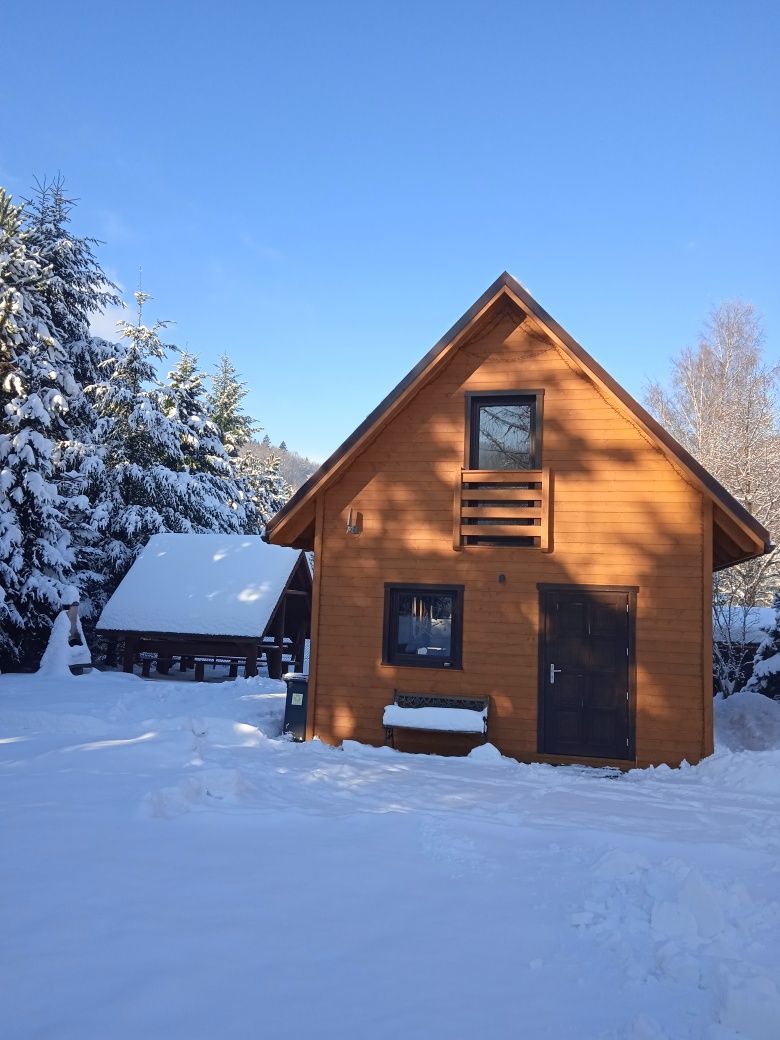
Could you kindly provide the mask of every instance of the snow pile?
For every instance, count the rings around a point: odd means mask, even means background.
[[[754,1040],[776,1040],[780,1023],[780,995],[775,968],[756,956],[756,936],[770,937],[780,925],[780,907],[776,904],[765,907],[750,896],[742,883],[714,877],[712,873],[671,856],[655,866],[643,854],[612,849],[592,866],[593,885],[586,903],[572,915],[572,925],[589,932],[625,961],[628,986],[668,981],[675,986],[710,993],[715,1021],[732,1032],[693,1033],[697,1036],[748,1037]],[[688,1036],[683,1018],[673,1036]],[[669,1035],[654,1022],[659,1037]]]
[[[72,646],[70,645],[71,621],[66,611],[61,611],[54,621],[48,643],[40,662],[39,674],[71,678],[70,666],[91,666],[91,656],[84,635],[80,619],[76,619],[76,630],[81,642]]]
[[[468,758],[481,764],[498,763],[503,761],[510,762],[508,759],[505,760],[498,749],[492,743],[486,743],[476,747],[470,751]]]
[[[717,746],[734,752],[780,750],[780,704],[772,699],[761,694],[745,691],[726,698],[717,698],[715,702],[715,734]]]

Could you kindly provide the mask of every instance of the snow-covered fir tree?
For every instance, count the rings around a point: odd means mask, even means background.
[[[207,530],[247,532],[257,526],[256,509],[244,484],[236,472],[235,462],[228,454],[217,426],[209,417],[203,374],[198,367],[198,358],[182,350],[178,363],[168,376],[164,392],[165,407],[169,417],[179,420],[181,432],[181,447],[184,465],[197,483],[191,501],[191,522]]]
[[[156,363],[166,356],[169,348],[161,341],[160,334],[168,323],[158,321],[151,328],[143,325],[143,305],[150,297],[140,291],[134,294],[138,306],[137,323],[123,322],[120,329],[124,341],[112,356],[102,362],[102,380],[90,388],[100,417],[96,434],[104,447],[103,480],[107,491],[101,515],[95,518],[104,540],[107,569],[106,594],[111,592],[152,534],[170,531],[188,531],[192,529],[187,519],[186,484],[178,475],[183,466],[181,423],[167,414],[163,393],[157,377]]]
[[[32,248],[27,234],[22,227],[22,209],[0,188],[0,440],[0,586],[4,592],[0,604],[0,655],[4,663],[32,663],[45,643],[52,620],[60,608],[62,591],[72,578],[73,558],[63,501],[56,484],[61,448],[71,437],[68,422],[69,400],[75,396],[76,387],[65,353],[52,331],[53,323],[45,297],[49,271]]]
[[[251,451],[252,435],[260,429],[259,424],[244,411],[243,402],[248,392],[246,382],[242,380],[228,356],[223,354],[212,378],[212,388],[208,400],[210,416],[220,431],[223,442],[254,508],[254,515],[247,518],[247,533],[261,533],[269,519],[291,496],[292,490],[279,472],[280,461],[276,455],[261,457]]]
[[[256,510],[256,530],[260,534],[268,521],[291,497],[292,490],[280,472],[280,459],[274,453],[264,459],[250,453],[241,457],[241,470],[244,474],[250,495]]]
[[[108,356],[106,342],[90,335],[90,321],[93,315],[122,302],[116,287],[107,277],[95,255],[96,239],[74,235],[70,225],[74,200],[67,197],[63,179],[58,177],[51,181],[38,182],[32,197],[26,201],[25,226],[30,244],[50,270],[44,289],[44,296],[49,308],[54,332],[68,354],[74,377],[81,386],[94,384],[99,378],[99,364]],[[90,400],[86,398],[78,404],[90,408]],[[87,420],[92,421],[95,417],[88,413]]]
[[[198,357],[181,350],[179,359],[174,368],[169,372],[164,392],[166,410],[181,421],[183,429],[182,449],[186,465],[194,472],[213,472],[229,477],[232,473],[219,429],[209,416],[203,375],[198,366]]]
[[[219,429],[222,441],[230,457],[237,457],[241,449],[249,442],[253,434],[261,427],[244,411],[243,402],[248,393],[246,381],[242,381],[227,354],[222,354],[212,379],[211,391],[208,396],[209,416]]]
[[[32,198],[27,201],[25,224],[30,242],[50,271],[44,287],[44,297],[50,313],[54,333],[68,358],[75,382],[75,392],[69,400],[70,437],[61,447],[57,482],[68,518],[74,553],[74,581],[81,591],[84,618],[94,616],[96,599],[104,579],[105,563],[101,532],[96,522],[105,511],[105,488],[101,446],[94,437],[98,417],[92,399],[83,389],[101,380],[100,364],[116,352],[116,346],[90,333],[90,320],[93,315],[121,303],[116,287],[107,277],[95,256],[96,239],[75,235],[70,225],[74,201],[66,196],[63,178],[58,177],[53,180],[38,182]]]
[[[218,531],[240,533],[254,524],[252,507],[246,508],[242,486],[235,487],[228,470],[222,476],[222,466],[227,457],[208,425],[204,440],[196,373],[189,359],[167,387],[158,380],[157,365],[173,348],[163,343],[160,335],[169,323],[158,321],[150,327],[143,324],[143,306],[151,297],[140,291],[134,294],[138,305],[137,322],[120,324],[125,345],[102,364],[103,380],[92,389],[100,416],[97,432],[105,451],[104,482],[108,492],[104,517],[99,518],[107,551],[108,575],[105,593],[111,593],[152,534]]]
[[[753,671],[746,688],[751,691],[761,693],[772,698],[776,697],[780,698],[780,593],[775,592],[773,596],[773,615],[771,623],[764,631],[764,636],[756,652],[753,664]]]

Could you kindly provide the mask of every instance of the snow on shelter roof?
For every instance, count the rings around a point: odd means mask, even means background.
[[[151,538],[102,611],[97,627],[102,630],[255,637],[262,635],[301,554],[299,550],[267,544],[258,536],[203,534],[157,534]]]

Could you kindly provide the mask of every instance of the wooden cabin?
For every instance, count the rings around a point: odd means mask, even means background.
[[[488,738],[503,754],[527,761],[630,765],[693,762],[712,752],[712,572],[770,551],[770,534],[560,327],[513,277],[503,274],[269,523],[264,537],[274,544],[315,550],[308,732],[334,744],[348,738],[379,745],[387,738],[386,705],[457,707],[463,697],[484,710]],[[406,724],[395,734],[398,747],[432,752],[467,751],[476,738]]]
[[[228,663],[230,676],[237,676],[239,664],[243,663],[245,676],[257,675],[258,660],[264,658],[270,678],[279,678],[286,667],[299,672],[303,668],[305,645],[310,633],[312,581],[308,560],[302,551],[269,545],[259,536],[204,534],[160,534],[152,537],[107,603],[96,628],[111,640],[122,642],[124,671],[131,672],[138,663],[147,677],[154,661],[157,671],[166,674],[175,658],[183,672],[193,667],[196,679],[203,680],[205,663]]]

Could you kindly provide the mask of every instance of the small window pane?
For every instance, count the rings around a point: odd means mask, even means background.
[[[450,658],[452,654],[452,629],[454,598],[451,593],[399,593],[397,601],[397,636],[393,654],[412,655],[428,658]]]
[[[478,408],[478,435],[476,468],[484,470],[515,470],[532,468],[532,433],[534,408],[532,402],[482,404]]]

